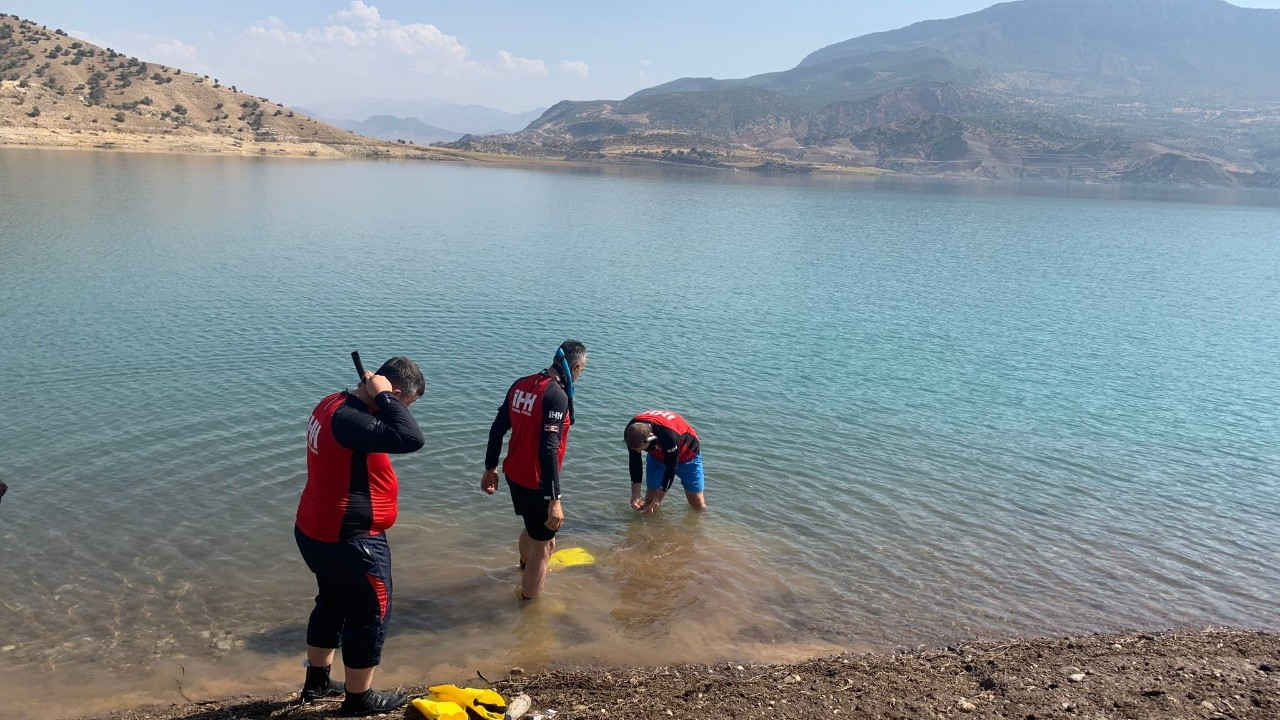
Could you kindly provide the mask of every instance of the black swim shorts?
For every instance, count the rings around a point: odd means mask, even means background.
[[[545,524],[548,518],[550,501],[545,499],[541,490],[533,490],[522,486],[506,478],[511,494],[515,514],[522,516],[528,534],[532,539],[544,542],[552,540],[556,536],[556,531],[548,529]]]

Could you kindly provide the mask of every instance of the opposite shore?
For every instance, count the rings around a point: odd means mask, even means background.
[[[555,710],[558,719],[621,718],[640,720],[731,718],[738,720],[833,717],[868,718],[1164,718],[1280,718],[1280,633],[1215,628],[1154,633],[1133,632],[1040,639],[1016,639],[958,643],[939,648],[905,650],[888,654],[846,654],[778,665],[730,662],[662,667],[557,668],[529,676],[516,667],[506,678],[490,678],[493,687],[509,700],[520,692],[530,696],[534,711]],[[246,696],[130,710],[107,716],[112,720],[188,720],[306,718],[336,717],[336,702],[298,707],[296,693],[268,696]],[[486,678],[439,678],[437,682],[486,687]],[[410,706],[387,717],[420,718]],[[416,698],[426,693],[425,685],[402,688]]]

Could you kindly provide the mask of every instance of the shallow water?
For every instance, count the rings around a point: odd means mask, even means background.
[[[390,534],[396,569],[396,609],[381,676],[391,683],[460,680],[516,665],[786,659],[844,649],[945,642],[962,637],[1199,625],[1280,628],[1275,516],[1280,503],[1280,195],[1066,186],[515,170],[424,164],[298,162],[3,150],[0,158],[0,372],[11,381],[9,411],[0,414],[0,475],[12,488],[0,507],[0,673],[1,717],[63,716],[146,702],[209,695],[295,688],[312,585],[292,543],[291,522],[304,477],[303,432],[313,403],[352,381],[348,352],[359,349],[368,365],[395,353],[419,359],[428,375],[428,395],[413,408],[429,439],[425,452],[395,460],[402,479],[401,518]],[[565,336],[591,347],[565,468],[566,545],[587,546],[601,562],[555,575],[538,606],[521,612],[513,600],[516,522],[507,499],[477,491],[489,421],[511,379],[541,368]],[[655,519],[630,513],[622,424],[650,406],[680,410],[702,434],[711,511],[698,518],[672,496]]]

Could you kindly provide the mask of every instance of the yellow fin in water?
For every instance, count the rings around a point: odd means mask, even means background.
[[[567,548],[554,552],[551,556],[548,563],[549,569],[556,570],[568,567],[583,565],[590,565],[595,563],[595,557],[582,548],[576,547],[574,548]]]
[[[469,720],[467,714],[463,708],[455,702],[437,701],[424,698],[419,698],[412,701],[412,705],[428,720]]]

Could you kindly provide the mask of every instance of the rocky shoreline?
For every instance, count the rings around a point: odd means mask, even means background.
[[[522,692],[532,697],[534,711],[555,710],[556,719],[621,718],[640,720],[731,718],[738,720],[833,717],[906,719],[955,717],[1036,719],[1063,718],[1280,718],[1280,633],[1212,628],[1197,630],[965,642],[938,648],[905,650],[889,654],[846,654],[781,665],[731,663],[642,668],[565,668],[527,675],[517,668],[504,678],[493,678],[492,687],[508,698]],[[110,720],[253,720],[336,717],[337,703],[298,707],[296,693],[266,697],[236,697],[217,701],[130,710],[107,716]],[[483,688],[484,678],[440,678]],[[409,707],[388,717],[418,719],[418,712]],[[402,689],[416,696],[426,693],[426,687],[410,686]]]

